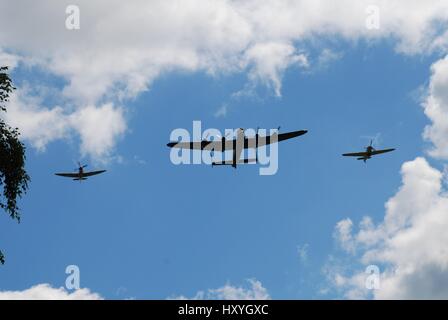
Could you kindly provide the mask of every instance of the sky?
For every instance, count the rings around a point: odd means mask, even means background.
[[[448,1],[340,1],[249,1],[94,1],[0,1],[0,65],[9,65],[17,89],[2,117],[20,129],[26,148],[26,167],[31,179],[29,191],[19,202],[22,218],[20,225],[0,213],[0,247],[7,260],[0,268],[0,298],[107,299],[369,299],[448,298],[448,253],[445,249],[448,205],[445,164],[448,159],[448,96],[445,92],[448,87]],[[172,164],[168,144],[172,130],[183,128],[192,133],[193,121],[201,121],[202,128],[280,128],[281,132],[308,130],[307,134],[278,144],[278,171],[273,176],[259,175],[259,165],[228,167]],[[57,172],[74,170],[79,160],[90,169],[104,169],[108,172],[80,183],[53,175]],[[373,158],[366,163],[342,157],[341,153],[360,151],[372,141],[375,148],[397,148],[394,152]],[[80,289],[66,288],[66,267],[75,264],[80,270]],[[368,265],[378,267],[378,286],[369,289]],[[75,4],[79,10],[79,29],[69,30],[74,12],[65,10]]]

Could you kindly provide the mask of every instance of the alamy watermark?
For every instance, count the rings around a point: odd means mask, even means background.
[[[366,15],[365,26],[368,30],[376,30],[380,29],[380,9],[378,6],[374,5],[370,5],[366,7],[365,11]]]
[[[75,5],[70,5],[68,6],[67,6],[65,11],[66,15],[65,26],[67,30],[79,30],[80,28],[80,10],[79,6]]]
[[[65,287],[69,290],[76,290],[80,289],[80,270],[78,266],[76,265],[70,265],[66,267],[65,273],[68,274],[68,275],[65,282]]]
[[[225,129],[224,132],[214,128],[202,129],[201,121],[193,121],[192,135],[186,128],[177,128],[172,131],[170,135],[171,146],[170,159],[174,165],[187,164],[227,165],[235,167],[244,164],[260,164],[259,175],[275,175],[278,169],[278,129],[254,129],[250,128],[246,129]]]
[[[376,290],[380,289],[380,270],[378,266],[376,265],[370,265],[366,267],[365,272],[367,276],[365,280],[365,285],[366,289],[371,290]]]

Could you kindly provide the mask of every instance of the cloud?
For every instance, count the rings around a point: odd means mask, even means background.
[[[99,294],[91,292],[89,289],[85,288],[79,289],[72,292],[68,292],[67,290],[62,287],[58,288],[54,288],[48,284],[39,284],[28,289],[21,291],[0,291],[0,300],[99,300],[103,298]]]
[[[271,299],[266,289],[262,286],[261,282],[255,279],[247,280],[249,287],[241,287],[234,286],[227,284],[220,288],[214,289],[210,289],[205,292],[204,291],[200,291],[194,295],[191,299],[184,296],[179,296],[170,298],[170,299],[183,300],[187,299],[196,300],[260,300],[264,300]]]
[[[326,296],[335,289],[340,295],[347,299],[356,300],[366,299],[371,296],[371,291],[367,290],[365,283],[367,275],[359,270],[351,270],[348,266],[347,261],[345,261],[333,256],[329,256],[322,270],[327,281],[326,286],[319,290],[319,294]]]
[[[221,117],[225,117],[227,115],[228,109],[228,105],[226,104],[222,104],[220,108],[218,109],[217,110],[214,114],[215,117],[217,118]]]
[[[428,152],[431,156],[442,159],[448,159],[448,142],[446,138],[448,135],[448,79],[448,55],[437,61],[431,67],[431,76],[427,96],[423,104],[425,115],[433,122],[425,128],[424,135],[425,139],[432,142],[433,148]]]
[[[308,63],[306,56],[303,54],[297,54],[295,48],[290,44],[284,43],[269,42],[265,43],[260,43],[253,46],[246,51],[245,57],[247,65],[253,65],[249,73],[249,79],[254,83],[260,82],[274,90],[276,96],[281,96],[281,76],[287,68],[293,65],[297,65],[307,67]]]
[[[48,108],[42,106],[42,99],[37,95],[33,95],[29,94],[29,90],[25,87],[14,92],[11,96],[5,116],[7,122],[12,126],[20,129],[21,135],[24,139],[30,141],[34,147],[41,151],[45,150],[45,146],[50,142],[59,139],[65,138],[69,130],[69,123],[68,118],[63,108],[59,106]]]
[[[306,263],[308,260],[308,255],[309,245],[310,244],[306,243],[305,244],[297,246],[297,252],[301,263]]]
[[[323,69],[327,68],[330,64],[337,60],[341,59],[344,55],[340,52],[337,52],[328,48],[324,48],[319,55],[317,59],[317,66],[319,69]]]
[[[17,67],[18,64],[20,59],[17,55],[10,54],[3,51],[2,50],[1,46],[0,49],[0,65],[9,67],[10,70],[12,70]]]
[[[125,112],[120,108],[115,107],[110,103],[98,107],[92,106],[88,106],[78,110],[74,113],[70,115],[70,122],[74,129],[77,130],[81,138],[81,150],[84,155],[89,154],[97,158],[103,158],[114,146],[116,139],[124,133],[126,129],[126,125],[123,113]]]
[[[115,107],[110,108],[103,105],[125,106],[126,102],[148,89],[156,78],[170,71],[203,72],[215,77],[235,73],[248,73],[249,89],[261,84],[270,88],[274,95],[281,96],[282,77],[286,69],[295,66],[306,67],[309,63],[307,49],[314,46],[322,60],[334,59],[328,47],[321,48],[319,39],[343,39],[351,43],[361,39],[376,41],[387,38],[395,38],[395,49],[402,54],[426,54],[436,51],[447,51],[448,32],[441,32],[448,21],[448,1],[392,0],[343,0],[333,3],[323,0],[290,1],[286,0],[212,0],[208,1],[192,0],[155,1],[135,0],[131,4],[116,0],[77,1],[80,11],[80,30],[66,30],[65,25],[65,9],[73,1],[25,0],[20,2],[0,1],[0,62],[26,67],[27,71],[42,70],[60,80],[56,86],[62,93],[61,102],[56,105],[41,106],[44,116],[55,118],[75,112],[80,116],[105,112],[105,118],[114,119],[109,133],[101,132],[105,142],[103,150],[92,149],[87,141],[97,140],[91,129],[77,127],[74,132],[82,135],[81,151],[94,157],[110,152],[125,132],[125,121],[121,124],[123,109]],[[32,127],[26,135],[37,141],[40,149],[53,140],[66,138],[66,129],[58,129],[46,137]],[[372,5],[379,9],[379,29],[369,30],[365,25],[370,13],[365,10]],[[33,121],[23,124],[35,126]]]
[[[424,158],[419,157],[402,165],[402,185],[399,190],[385,205],[386,211],[384,219],[380,224],[374,225],[370,218],[365,218],[360,224],[357,233],[342,233],[342,243],[347,239],[352,240],[352,244],[360,252],[358,261],[363,265],[375,264],[381,267],[380,289],[373,291],[373,297],[379,299],[448,299],[448,251],[446,247],[448,240],[448,214],[448,195],[446,190],[443,186],[443,173],[429,165]],[[341,272],[334,272],[333,277],[336,287],[343,288],[346,296],[359,295],[366,297],[365,282],[366,274],[358,270],[345,275]]]
[[[352,253],[354,253],[355,248],[354,243],[352,236],[352,232],[353,222],[348,218],[343,220],[342,220],[337,223],[335,228],[334,237],[345,251]]]
[[[11,98],[7,113],[5,115],[6,120],[11,126],[19,128],[23,138],[28,141],[38,150],[43,151],[48,143],[60,139],[70,138],[74,132],[81,137],[81,151],[82,155],[89,155],[98,160],[107,158],[114,146],[116,140],[127,130],[123,109],[119,107],[114,107],[112,103],[109,103],[98,106],[90,105],[76,108],[73,110],[67,110],[60,106],[55,106],[51,108],[45,107],[41,94],[34,95],[27,86],[14,92]]]

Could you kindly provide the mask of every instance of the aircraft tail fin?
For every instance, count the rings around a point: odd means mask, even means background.
[[[257,159],[255,158],[253,159],[243,159],[238,161],[238,163],[242,163],[246,164],[251,163],[257,163]]]
[[[212,166],[219,165],[230,165],[234,166],[233,160],[229,160],[225,161],[217,161],[212,162]],[[241,164],[256,163],[257,161],[257,159],[242,159],[237,161],[237,164]]]
[[[212,166],[221,165],[233,165],[233,161],[231,160],[227,160],[229,161],[214,161],[212,162]]]

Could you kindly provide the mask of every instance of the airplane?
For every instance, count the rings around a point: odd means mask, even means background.
[[[379,154],[390,152],[396,150],[393,148],[389,149],[377,150],[374,148],[373,149],[372,142],[373,142],[371,139],[370,145],[366,147],[366,151],[365,152],[347,153],[341,155],[344,156],[349,156],[358,157],[357,160],[362,160],[365,162],[364,163],[373,156]]]
[[[84,168],[88,166],[86,165],[82,165],[78,162],[79,167],[73,170],[77,171],[75,170],[79,171],[75,173],[55,173],[55,175],[65,177],[73,178],[73,180],[78,181],[87,180],[87,177],[95,175],[100,174],[106,171],[107,170],[103,170],[86,172],[85,173]]]
[[[222,165],[231,165],[234,169],[239,164],[256,163],[258,159],[240,159],[243,149],[253,148],[257,149],[259,147],[273,143],[297,137],[306,134],[308,130],[302,130],[279,134],[278,131],[269,136],[265,136],[261,137],[258,133],[258,128],[255,137],[245,137],[243,128],[236,129],[236,139],[226,139],[226,137],[221,137],[221,139],[213,141],[205,139],[199,142],[170,142],[166,145],[171,148],[189,149],[198,150],[210,150],[224,152],[227,150],[233,150],[232,160],[220,161],[213,161],[211,166]]]

